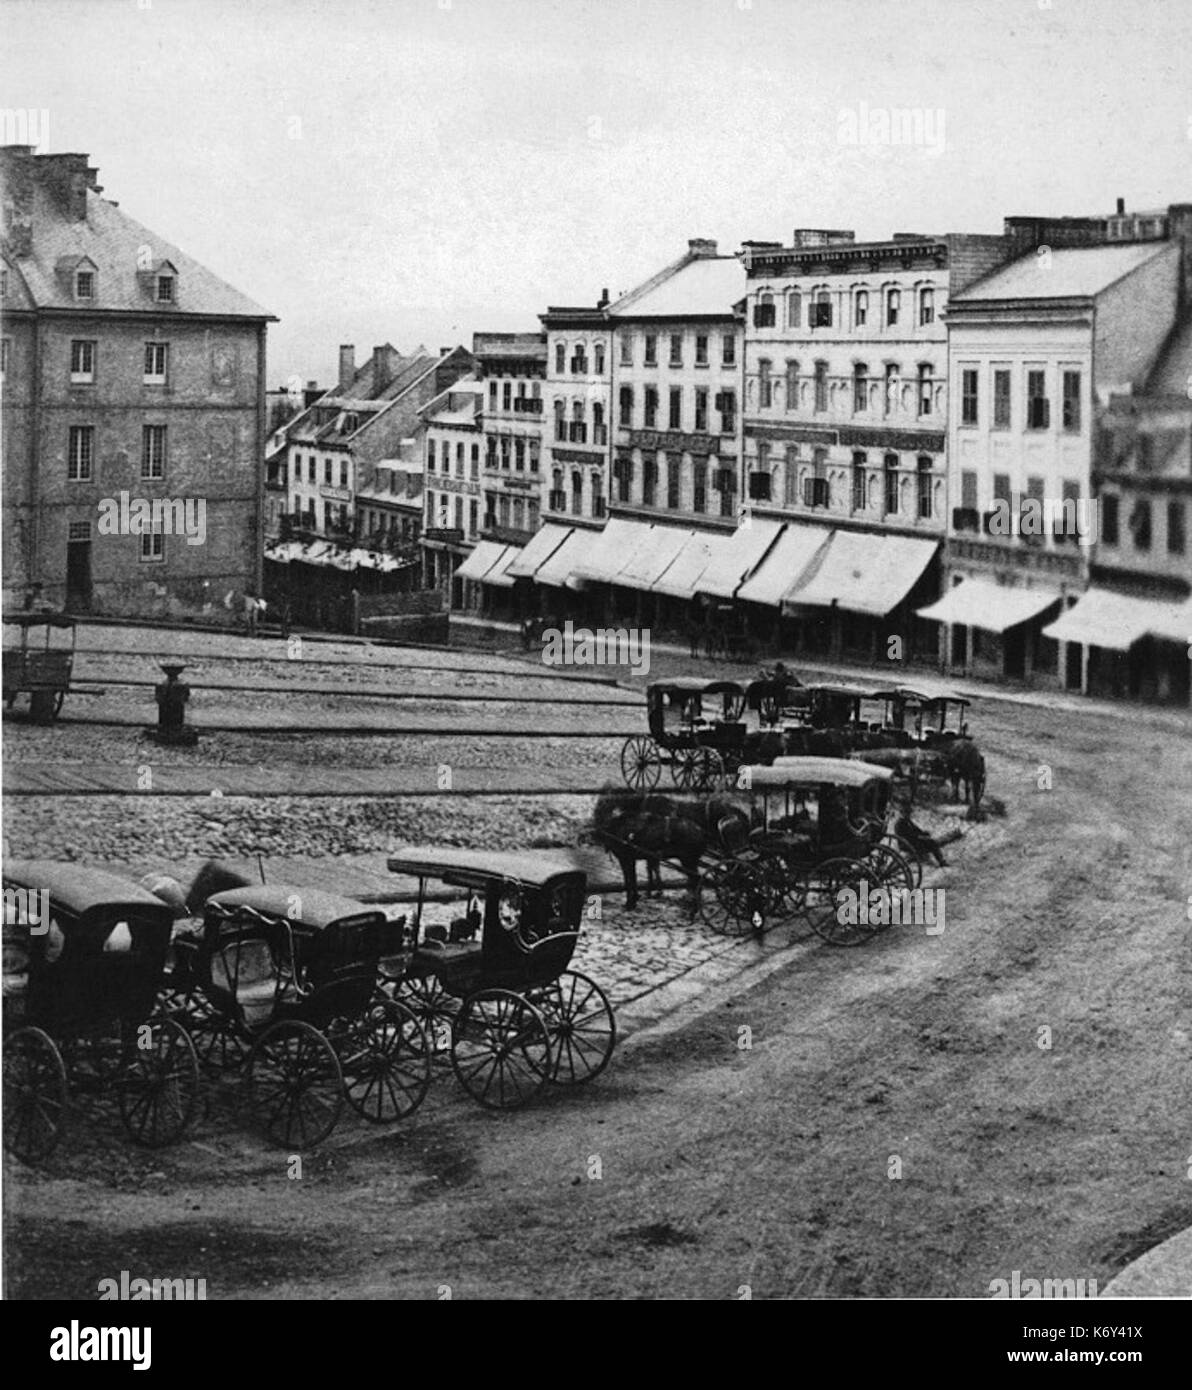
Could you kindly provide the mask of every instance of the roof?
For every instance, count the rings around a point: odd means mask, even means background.
[[[919,617],[954,625],[974,626],[986,631],[1000,634],[1037,616],[1061,598],[1059,593],[1049,589],[1027,588],[1012,588],[981,579],[966,579],[951,588],[936,602],[917,611]]]
[[[817,561],[785,596],[783,606],[836,606],[845,611],[883,617],[897,607],[915,585],[939,548],[939,540],[837,529],[827,547],[817,555]]]
[[[729,536],[725,533],[702,531],[690,532],[681,550],[651,586],[653,592],[680,598],[690,598],[698,592],[700,580],[729,541]]]
[[[1182,320],[1176,327],[1164,348],[1147,383],[1147,394],[1165,395],[1180,395],[1185,401],[1189,400],[1189,384],[1192,380],[1192,312],[1186,312]]]
[[[782,523],[749,515],[714,554],[711,562],[700,578],[697,591],[726,599],[733,597],[744,576],[756,569],[781,531]]]
[[[207,902],[223,908],[249,907],[268,915],[287,918],[296,924],[317,929],[321,929],[336,921],[365,914],[383,915],[381,910],[339,895],[311,888],[273,883],[232,889],[213,895]]]
[[[679,527],[631,523],[635,527],[637,534],[616,579],[617,584],[634,589],[649,590],[677,557],[693,534],[690,530]]]
[[[456,570],[453,577],[475,581],[483,580],[506,556],[506,552],[514,548],[488,540],[480,540]]]
[[[607,308],[610,319],[667,317],[681,319],[701,317],[732,318],[734,305],[746,294],[746,272],[737,256],[696,256],[686,258],[675,267],[623,296]]]
[[[530,887],[538,887],[563,874],[579,874],[583,872],[567,861],[543,855],[524,853],[520,854],[477,850],[446,850],[435,847],[422,848],[411,847],[389,857],[388,866],[391,872],[413,877],[440,878],[447,882],[495,880],[513,881]]]
[[[755,787],[823,784],[841,787],[863,787],[872,781],[889,782],[893,775],[891,769],[858,760],[824,757],[800,757],[790,756],[776,758],[772,766],[754,766],[746,769],[749,775],[749,785]]]
[[[576,567],[584,562],[600,541],[602,533],[577,527],[570,532],[566,538],[536,570],[533,577],[536,583],[559,587],[577,588]]]
[[[42,860],[13,860],[4,864],[3,879],[6,886],[17,886],[33,890],[49,890],[51,902],[76,915],[95,908],[121,908],[136,909],[138,913],[156,909],[173,921],[173,908],[138,884],[110,872],[80,863]]]
[[[7,253],[37,307],[89,312],[94,310],[147,313],[169,318],[191,315],[272,319],[276,317],[181,250],[158,236],[93,190],[86,191],[86,219],[70,220],[64,215],[54,195],[38,180],[33,180],[32,255],[17,257]],[[147,290],[147,273],[139,269],[143,247],[151,247],[154,263],[169,261],[176,271],[175,301],[159,305]],[[58,272],[59,263],[76,261],[87,256],[96,268],[95,299],[78,302],[68,277]]]
[[[506,572],[513,578],[534,576],[536,571],[557,551],[572,533],[572,528],[548,523],[538,530],[519,554],[512,559]]]
[[[607,521],[602,532],[595,536],[593,544],[574,566],[573,573],[578,579],[616,584],[618,574],[629,558],[632,548],[648,535],[650,527],[614,516]]]
[[[830,539],[832,533],[824,527],[794,523],[788,523],[759,566],[738,590],[736,598],[765,605],[780,606],[783,598],[795,585]]]
[[[503,552],[492,567],[483,577],[482,582],[504,588],[512,588],[514,584],[514,577],[509,572],[509,568],[513,561],[520,555],[522,550],[521,546],[511,544],[504,547]]]
[[[1187,620],[1192,614],[1192,600],[1176,603],[1136,597],[1093,587],[1043,631],[1043,635],[1059,641],[1071,642],[1125,652],[1144,636],[1153,635],[1184,643],[1192,636]]]
[[[1146,263],[1172,251],[1174,242],[1151,242],[1053,250],[1045,257],[1035,250],[987,276],[950,298],[950,305],[1017,299],[1059,299],[1092,297],[1102,292]]]

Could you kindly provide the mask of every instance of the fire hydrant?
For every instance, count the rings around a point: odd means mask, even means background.
[[[192,746],[198,742],[198,731],[185,724],[185,707],[191,693],[190,686],[177,679],[184,669],[184,665],[164,664],[160,667],[168,679],[155,687],[155,697],[159,707],[158,724],[153,736],[160,744]]]

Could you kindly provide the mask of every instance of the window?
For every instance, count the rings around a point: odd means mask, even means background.
[[[619,390],[619,417],[620,425],[624,427],[632,427],[633,417],[634,392],[632,386],[621,386]]]
[[[920,363],[918,370],[918,413],[920,417],[928,416],[932,413],[933,403],[933,387],[932,366],[928,363]]]
[[[572,406],[572,419],[570,433],[570,442],[587,443],[587,431],[584,416],[584,405],[582,401],[575,401]]]
[[[854,327],[862,327],[867,325],[869,298],[868,290],[858,290],[855,295],[854,306]]]
[[[1081,427],[1081,373],[1076,370],[1065,370],[1062,374],[1062,429],[1068,432],[1079,432]]]
[[[1169,554],[1180,555],[1184,554],[1186,549],[1186,518],[1185,503],[1178,501],[1169,501],[1167,505],[1167,550]]]
[[[427,443],[427,470],[430,474],[436,471],[436,446],[434,438],[428,438]],[[311,481],[314,481],[312,473]]]
[[[655,457],[643,457],[643,473],[642,502],[643,506],[654,507],[656,499],[657,473],[657,461]]]
[[[798,505],[798,479],[799,445],[787,445],[785,455],[784,502],[787,507],[793,507]]]
[[[503,411],[508,412],[512,409],[512,384],[509,380],[502,384],[502,396],[501,407]]]
[[[1027,489],[1026,496],[1020,499],[1019,514],[1019,530],[1021,538],[1026,544],[1038,546],[1043,544],[1043,536],[1038,534],[1038,526],[1033,524],[1029,529],[1022,527],[1022,520],[1029,502],[1036,517],[1041,517],[1043,513],[1044,489],[1044,479],[1036,474],[1027,477]]]
[[[788,293],[787,300],[787,328],[801,327],[802,307],[802,296],[798,290],[793,290]]]
[[[897,515],[899,508],[899,479],[898,474],[899,460],[897,454],[885,454],[884,459],[884,510],[886,515]]]
[[[140,561],[145,562],[160,562],[165,560],[164,537],[161,531],[153,531],[148,533],[142,533],[140,537]]]
[[[607,512],[603,495],[603,478],[599,472],[593,472],[590,476],[591,504],[592,517],[603,518]],[[535,505],[531,500],[530,505],[532,529],[536,527],[537,522]]]
[[[614,480],[616,484],[618,500],[623,503],[630,503],[633,478],[633,460],[627,456],[622,456],[614,463]]]
[[[851,509],[855,512],[864,510],[866,503],[866,454],[862,452],[854,452],[852,459],[851,496]]]
[[[892,363],[887,363],[885,367],[884,380],[884,406],[885,414],[889,415],[897,410],[899,405],[899,365]]]
[[[632,339],[628,332],[624,332],[620,337],[620,364],[624,366],[633,366]]]
[[[785,395],[785,405],[787,411],[795,411],[798,407],[798,361],[788,360],[786,364]]]
[[[853,374],[853,407],[854,413],[864,413],[868,407],[868,374],[867,365],[863,363],[855,363]]]
[[[736,342],[734,334],[725,334],[722,338],[722,367],[730,367],[735,365],[736,355],[735,348]]]
[[[94,426],[71,426],[68,432],[68,481],[91,481],[93,468],[94,446]]]
[[[646,334],[644,339],[645,343],[644,362],[646,366],[657,366],[657,336],[654,334]]]
[[[998,368],[993,371],[993,429],[1009,429],[1011,424],[1011,373],[1009,369]]]
[[[707,511],[707,461],[700,459],[693,461],[693,512],[701,514]]]
[[[555,374],[560,375],[564,374],[566,361],[566,344],[561,342],[556,344],[555,353]]]
[[[324,486],[333,486],[333,463],[331,459],[324,459]],[[444,473],[449,473],[450,469],[449,453],[446,445],[444,451]]]
[[[169,347],[168,343],[162,342],[150,342],[145,344],[144,373],[144,382],[152,384],[164,384],[167,378]]]
[[[709,340],[707,335],[697,335],[695,341],[695,362],[697,366],[708,366],[708,352]]]
[[[498,383],[494,380],[490,380],[488,386],[489,404],[491,409],[495,410],[497,407]]]
[[[695,411],[694,428],[697,433],[706,433],[708,428],[708,391],[704,388],[697,388],[695,394]]]
[[[549,509],[556,512],[561,512],[565,510],[565,497],[563,487],[563,473],[561,469],[553,469],[552,474],[552,481],[549,499]]]
[[[607,434],[604,414],[605,406],[599,402],[593,402],[593,423],[592,442],[597,445],[605,445],[607,441]]]
[[[1027,370],[1027,430],[1047,429],[1049,425],[1049,403],[1046,393],[1046,374],[1042,369]]]
[[[805,480],[804,493],[804,505],[813,508],[830,506],[830,482],[826,475],[827,465],[827,450],[823,448],[816,448],[813,453],[813,470],[814,476]]]
[[[672,430],[681,430],[682,392],[681,388],[670,388],[669,395],[668,428]]]
[[[575,375],[588,375],[588,364],[586,348],[585,344],[577,344],[573,352],[570,365],[571,373]]]
[[[754,328],[772,328],[776,326],[776,313],[773,293],[763,293],[758,296],[758,300],[754,310]]]
[[[736,512],[736,478],[733,468],[717,468],[714,483],[720,494],[720,501],[719,514],[723,517],[733,517]]]
[[[671,453],[667,458],[667,508],[673,510],[678,510],[680,506],[681,455]]]
[[[472,479],[476,481],[479,477],[479,444],[475,443],[471,445],[470,464],[470,474]]]
[[[886,323],[888,327],[896,326],[899,321],[901,294],[898,288],[890,288],[886,294]]]
[[[1152,521],[1151,504],[1148,499],[1138,499],[1135,504],[1129,521],[1135,547],[1138,551],[1145,552],[1151,550],[1152,538]]]
[[[603,344],[596,344],[594,347],[594,371],[596,375],[603,375],[605,368],[605,348]]]
[[[934,322],[935,315],[934,292],[932,288],[926,287],[919,290],[919,326],[929,325]]]
[[[89,270],[78,270],[75,276],[75,290],[76,298],[80,300],[94,300],[95,284],[94,272]]]
[[[72,383],[89,383],[94,381],[96,342],[87,340],[73,340],[71,344],[70,359],[70,379]]]
[[[143,429],[143,439],[141,473],[142,479],[162,479],[165,474],[167,439],[167,427],[163,425],[145,425]]]
[[[672,334],[669,341],[670,343],[669,366],[674,367],[682,366],[682,346],[683,340],[681,334]]]
[[[723,435],[735,433],[735,417],[736,407],[735,392],[731,390],[724,390],[717,395],[717,404],[721,419],[721,428],[720,433]]]
[[[472,499],[469,504],[469,534],[472,538],[476,535],[478,528],[478,514],[479,508],[477,499]]]
[[[567,437],[567,430],[565,418],[565,406],[563,401],[557,399],[554,403],[555,429],[555,438],[557,442],[565,441]]]
[[[349,463],[345,460],[340,462],[340,487],[346,489],[349,485]],[[462,477],[463,469],[462,450],[463,446],[461,444],[457,450],[457,461],[459,466],[458,470]]]
[[[68,524],[68,541],[89,541],[92,537],[92,527],[90,521],[73,521]]]
[[[156,285],[156,300],[160,303],[173,303],[175,298],[175,278],[171,275],[158,275]]]
[[[576,515],[582,515],[583,509],[583,473],[579,470],[573,470],[571,477],[571,510]]]
[[[644,403],[645,429],[657,429],[657,417],[659,397],[657,387],[646,387],[644,394]]]
[[[811,327],[832,327],[832,305],[828,290],[821,290],[816,292],[812,305]]]
[[[961,418],[962,425],[974,426],[978,424],[978,386],[979,374],[976,368],[965,368],[961,372],[962,382]]]
[[[766,359],[759,359],[758,372],[759,409],[769,409],[772,404],[771,362]]]
[[[920,520],[930,520],[933,515],[933,464],[930,456],[920,455],[917,460],[917,492],[918,516]]]
[[[828,408],[828,364],[824,361],[817,361],[815,365],[814,388],[814,409],[818,412],[825,412]]]
[[[960,508],[953,508],[953,531],[979,531],[978,498],[978,475],[976,470],[967,469],[960,472],[961,490]]]
[[[757,446],[757,460],[748,479],[748,492],[751,500],[766,501],[771,500],[771,479],[770,444],[760,441]]]

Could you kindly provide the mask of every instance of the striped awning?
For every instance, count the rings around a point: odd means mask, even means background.
[[[784,598],[783,609],[811,606],[835,608],[882,618],[900,604],[920,578],[939,548],[939,540],[856,531],[836,530],[830,542],[806,575]]]
[[[1009,587],[981,579],[965,579],[951,588],[936,602],[917,611],[919,617],[951,625],[971,626],[997,634],[1037,617],[1060,599],[1060,594],[1048,589]]]

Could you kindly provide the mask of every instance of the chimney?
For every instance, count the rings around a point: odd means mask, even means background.
[[[355,348],[353,344],[339,346],[339,376],[338,385],[341,392],[346,391],[349,387],[356,373],[355,362]]]
[[[688,241],[689,254],[694,257],[715,257],[718,253],[718,242],[714,239],[695,238]]]
[[[80,222],[86,220],[88,188],[96,187],[97,171],[89,167],[89,155],[77,153],[39,155],[35,157],[37,167],[42,174],[45,185],[53,194],[61,212],[68,221]]]
[[[1119,197],[1116,202],[1116,213],[1119,217],[1125,214],[1125,198]]]
[[[14,257],[26,257],[32,254],[33,186],[32,154],[31,146],[0,146],[0,187],[3,191],[3,216],[6,250]]]
[[[372,354],[373,372],[373,393],[379,395],[392,382],[397,374],[400,357],[396,350],[387,345],[375,346]]]

